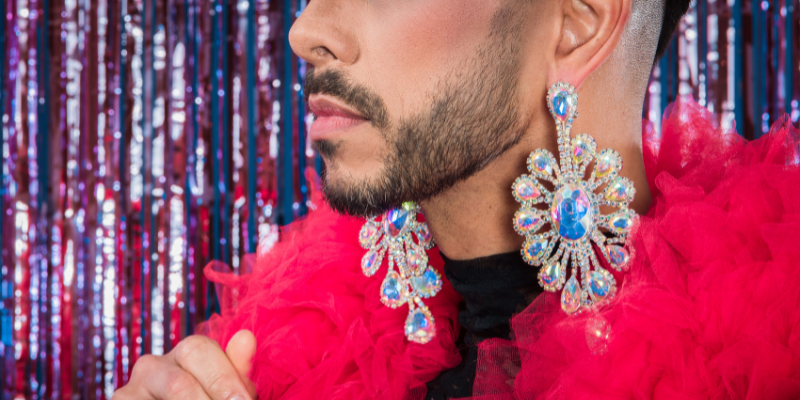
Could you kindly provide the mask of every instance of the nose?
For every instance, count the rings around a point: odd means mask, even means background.
[[[316,68],[329,67],[337,64],[348,65],[355,63],[358,58],[359,50],[354,29],[358,20],[355,5],[359,1],[343,0],[312,0],[296,21],[289,32],[289,42],[294,52]]]

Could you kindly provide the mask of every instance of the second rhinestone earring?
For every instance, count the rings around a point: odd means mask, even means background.
[[[614,269],[620,271],[627,269],[631,255],[624,246],[638,215],[628,207],[636,192],[631,181],[619,175],[623,160],[615,150],[607,149],[597,152],[595,140],[586,133],[571,137],[571,126],[577,115],[578,97],[574,87],[567,83],[559,82],[550,88],[547,95],[548,108],[556,123],[559,161],[546,149],[538,149],[530,154],[527,164],[530,175],[523,175],[514,182],[512,189],[514,197],[522,205],[514,217],[514,229],[526,238],[521,254],[527,263],[541,267],[538,275],[540,284],[546,291],[555,292],[561,290],[561,307],[568,315],[592,309],[609,302],[617,292],[615,279],[599,262],[597,252]],[[600,214],[600,206],[609,206],[618,209],[609,215]],[[594,165],[588,180],[585,173],[593,161]]]
[[[425,344],[435,336],[435,325],[434,318],[422,300],[436,295],[442,289],[442,278],[434,268],[429,266],[426,251],[434,246],[430,232],[426,224],[416,217],[422,213],[418,205],[409,201],[398,208],[387,211],[378,218],[370,218],[363,226],[359,235],[359,240],[362,247],[368,250],[362,260],[362,271],[367,276],[373,276],[382,265],[384,257],[388,257],[388,271],[380,288],[380,300],[388,307],[395,308],[408,304],[409,312],[404,329],[407,338],[411,341]]]

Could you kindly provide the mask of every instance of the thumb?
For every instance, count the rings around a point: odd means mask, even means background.
[[[247,387],[248,391],[252,398],[256,398],[256,393],[255,386],[249,378],[252,367],[252,359],[256,350],[256,338],[252,332],[248,330],[240,330],[229,341],[226,348],[226,354],[228,358],[241,377]]]

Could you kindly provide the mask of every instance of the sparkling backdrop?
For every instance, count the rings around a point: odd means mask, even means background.
[[[211,260],[221,260],[237,271],[245,266],[244,254],[269,249],[278,237],[277,228],[306,213],[306,167],[321,167],[304,136],[308,119],[299,93],[306,65],[291,54],[285,33],[307,0],[64,0],[3,0],[0,36],[4,59],[0,64],[0,114],[2,118],[2,165],[0,169],[0,235],[2,267],[0,286],[0,399],[103,399],[126,382],[133,364],[142,354],[167,352],[217,308],[214,289],[203,277],[200,269]],[[788,112],[795,123],[800,117],[800,76],[796,54],[800,49],[800,20],[797,1],[696,0],[664,58],[655,65],[642,115],[658,128],[663,107],[680,95],[690,95],[719,115],[722,126],[736,126],[747,138],[759,137],[778,116]]]

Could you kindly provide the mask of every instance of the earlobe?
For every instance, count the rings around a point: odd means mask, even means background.
[[[551,85],[558,81],[568,82],[577,87],[585,80],[587,76],[601,65],[611,54],[618,44],[630,15],[631,9],[631,0],[558,0],[561,4],[563,20],[558,44],[553,65],[548,77],[548,84]]]

